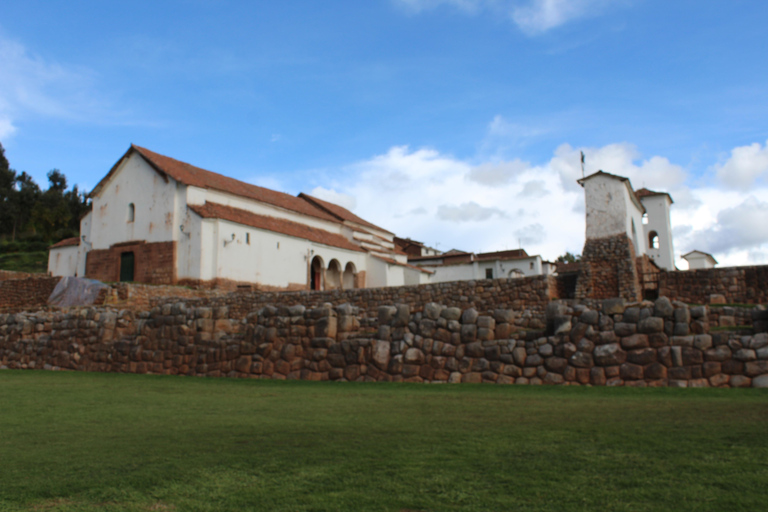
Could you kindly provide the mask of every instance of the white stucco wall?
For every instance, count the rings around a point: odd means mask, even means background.
[[[357,270],[365,269],[366,254],[315,243],[281,234],[257,229],[228,221],[215,219],[204,219],[200,224],[200,236],[191,235],[195,243],[200,243],[200,279],[208,280],[217,278],[256,283],[269,286],[284,287],[291,285],[307,285],[308,263],[315,255],[321,258],[326,270],[333,259],[338,261],[342,272],[351,261]]]
[[[685,259],[688,263],[689,270],[703,269],[707,269],[714,268],[714,265],[710,258],[703,254],[694,253],[687,256]]]
[[[170,178],[166,181],[138,155],[134,153],[122,164],[116,173],[93,200],[92,212],[91,239],[92,249],[106,249],[116,243],[137,240],[144,240],[148,242],[162,242],[176,240],[178,223],[175,218],[176,182]],[[129,203],[135,205],[135,215],[133,223],[128,221]]]
[[[648,223],[643,226],[643,230],[647,247],[646,254],[648,254],[658,266],[667,270],[674,270],[674,251],[670,218],[670,208],[671,204],[668,196],[664,195],[645,196],[641,201],[646,209],[648,216]],[[656,232],[659,238],[659,249],[653,249],[651,245],[649,236],[651,232]]]
[[[219,191],[194,187],[186,187],[186,204],[202,205],[207,201],[245,210],[256,214],[289,220],[337,234],[343,234],[341,223],[330,221],[288,210],[265,203]]]
[[[642,223],[642,212],[631,198],[629,188],[624,181],[606,175],[597,175],[583,182],[585,191],[586,221],[586,239],[601,238],[618,235],[624,233],[632,240],[635,246],[636,255],[644,254],[646,246]]]
[[[525,277],[539,275],[544,272],[540,255],[536,255],[528,258],[509,260],[497,260],[477,261],[469,263],[443,266],[424,266],[424,268],[435,272],[428,280],[433,283],[477,279],[486,279],[486,269],[493,269],[493,278],[509,278],[512,271],[518,269]]]
[[[48,269],[48,273],[53,276],[73,276],[77,275],[78,260],[79,246],[64,246],[66,247],[53,248],[49,250]]]

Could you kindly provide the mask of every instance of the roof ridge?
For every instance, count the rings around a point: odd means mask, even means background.
[[[155,169],[186,185],[216,190],[238,196],[252,199],[291,211],[333,222],[340,222],[322,209],[287,193],[273,190],[246,182],[190,164],[172,157],[166,156],[135,144],[131,144],[130,150],[138,152]]]

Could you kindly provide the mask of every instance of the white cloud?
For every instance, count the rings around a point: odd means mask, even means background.
[[[559,174],[563,182],[564,187],[575,189],[579,186],[575,181],[582,177],[580,153],[585,153],[585,174],[589,175],[600,170],[630,178],[633,188],[637,189],[644,188],[665,191],[672,193],[683,186],[688,176],[687,172],[680,166],[672,163],[664,157],[654,156],[646,160],[641,160],[641,155],[633,144],[625,143],[608,144],[600,148],[574,148],[567,144],[563,144],[556,149],[551,165]]]
[[[503,162],[485,163],[472,168],[468,175],[468,179],[477,183],[489,186],[495,186],[507,184],[513,182],[517,176],[530,167],[530,164],[517,159],[510,162]]]
[[[768,263],[768,187],[752,188],[748,197],[736,190],[724,190],[709,186],[688,189],[689,175],[685,169],[661,156],[643,157],[632,144],[620,143],[596,148],[575,148],[565,143],[558,147],[549,160],[537,165],[512,161],[468,162],[427,148],[412,150],[405,146],[393,147],[387,152],[349,166],[339,173],[344,179],[334,184],[334,192],[357,198],[356,214],[401,236],[408,237],[442,248],[455,247],[478,252],[517,248],[521,242],[528,252],[552,259],[565,252],[580,253],[583,249],[585,228],[583,189],[574,182],[581,177],[580,152],[587,154],[587,173],[600,170],[630,177],[634,187],[670,192],[674,200],[671,216],[676,257],[694,249],[712,252],[722,265]]]
[[[714,169],[718,177],[725,186],[732,188],[743,190],[747,190],[754,185],[756,181],[761,181],[768,178],[768,141],[764,147],[758,143],[754,143],[750,145],[737,147],[732,150],[730,157],[725,163],[715,166]]]
[[[686,242],[689,247],[715,254],[728,254],[735,251],[744,250],[759,252],[759,248],[763,246],[768,247],[768,202],[760,200],[753,196],[749,196],[742,202],[736,206],[725,208],[717,212],[715,221],[704,228],[690,231]]]
[[[0,140],[4,140],[14,133],[16,129],[11,120],[7,118],[0,118]]]
[[[541,33],[569,22],[587,16],[593,16],[599,13],[603,7],[607,4],[607,0],[532,0],[522,5],[517,4],[512,9],[511,16],[515,23],[525,32],[531,34]]]
[[[539,34],[581,18],[595,16],[601,14],[605,7],[617,4],[608,0],[394,0],[396,4],[400,5],[409,12],[416,13],[436,8],[442,5],[447,5],[457,8],[462,12],[472,13],[485,9],[508,16],[524,33],[531,35]]]
[[[110,107],[104,96],[98,93],[95,86],[96,76],[92,71],[81,67],[63,65],[48,61],[41,56],[35,54],[18,42],[0,38],[0,69],[3,75],[0,81],[0,137],[12,134],[16,129],[15,125],[19,120],[29,116],[39,116],[71,120],[102,123],[114,120],[116,113]]]
[[[437,210],[437,217],[441,220],[458,223],[463,222],[477,222],[486,220],[495,215],[501,217],[507,217],[506,213],[501,209],[493,207],[484,207],[471,200],[458,206],[444,205],[440,205]]]
[[[309,195],[316,197],[319,199],[324,200],[343,207],[349,210],[354,210],[356,206],[356,199],[352,196],[319,186],[311,191]]]
[[[540,198],[545,196],[550,193],[547,188],[546,183],[542,180],[533,180],[526,183],[525,184],[522,190],[518,193],[517,197],[535,197]]]

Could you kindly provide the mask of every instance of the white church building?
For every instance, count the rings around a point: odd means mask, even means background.
[[[293,196],[236,180],[159,154],[133,144],[91,192],[92,208],[81,220],[80,238],[63,240],[50,248],[49,271],[54,276],[80,276],[111,282],[120,281],[226,287],[248,285],[264,290],[341,289],[419,284],[427,281],[432,272],[409,264],[405,253],[395,247],[394,234],[360,218],[344,208],[304,194]]]

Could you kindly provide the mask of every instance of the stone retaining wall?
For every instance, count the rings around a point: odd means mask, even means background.
[[[322,291],[268,292],[242,292],[204,298],[188,301],[190,307],[227,307],[232,318],[242,318],[252,311],[271,304],[292,305],[302,305],[311,308],[327,303],[335,306],[349,303],[374,316],[379,306],[400,303],[407,304],[414,311],[420,311],[425,303],[432,302],[463,308],[474,307],[480,310],[499,308],[511,308],[519,311],[526,310],[530,323],[524,327],[538,328],[543,325],[545,309],[550,300],[558,298],[557,279],[552,276],[537,276],[517,279],[488,279],[393,287]],[[152,307],[179,301],[174,297],[150,298]]]
[[[761,266],[729,267],[685,271],[663,272],[659,275],[659,291],[660,295],[690,303],[708,304],[713,294],[722,295],[727,303],[735,304],[739,303],[758,304],[768,304],[768,265]]]
[[[45,305],[51,293],[60,279],[59,277],[50,277],[44,274],[40,275],[32,274],[33,277],[29,277],[20,279],[4,280],[0,280],[0,309],[12,308],[18,310],[26,308],[31,308]]]
[[[583,303],[552,302],[546,309],[546,332],[522,328],[531,313],[503,307],[476,309],[427,303],[413,308],[407,303],[378,306],[373,313],[351,305],[309,307],[301,305],[266,306],[239,318],[227,306],[193,307],[184,302],[168,303],[144,312],[95,307],[63,311],[0,315],[0,367],[284,379],[431,382],[473,382],[535,384],[670,386],[768,387],[768,334],[709,333],[709,308],[693,307],[663,299],[627,305],[622,299]],[[753,324],[768,327],[768,310],[755,307]]]

